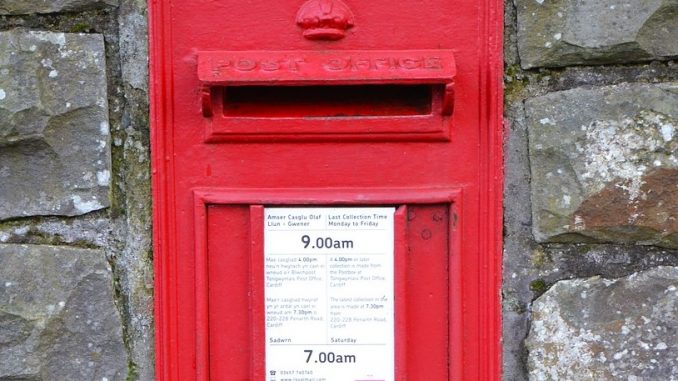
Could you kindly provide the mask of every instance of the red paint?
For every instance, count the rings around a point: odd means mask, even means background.
[[[385,84],[443,84],[451,82],[457,74],[453,51],[448,49],[389,50],[291,51],[198,51],[198,77],[200,81],[212,85],[238,86],[255,85],[288,86],[302,86],[339,84],[344,85]]]
[[[354,26],[354,17],[349,7],[340,0],[309,0],[302,6],[297,15],[297,24],[304,29],[304,37],[313,40],[338,40],[344,38],[347,30]]]
[[[158,380],[262,380],[264,367],[263,264],[263,207],[270,205],[396,205],[396,380],[498,380],[500,376],[500,314],[502,155],[502,55],[501,50],[502,6],[500,0],[438,0],[417,2],[338,0],[261,2],[178,0],[150,2],[153,167],[155,211],[156,355]]]
[[[267,51],[201,51],[197,53],[199,79],[204,86],[201,102],[205,119],[202,124],[208,142],[240,141],[369,140],[447,140],[450,136],[452,110],[454,106],[454,81],[456,74],[456,65],[453,51],[448,49],[413,50]],[[356,117],[365,117],[356,124]]]

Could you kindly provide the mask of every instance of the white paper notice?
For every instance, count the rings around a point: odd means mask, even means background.
[[[264,222],[266,354],[266,381],[394,381],[394,207],[358,208],[329,207],[325,208],[266,208]]]

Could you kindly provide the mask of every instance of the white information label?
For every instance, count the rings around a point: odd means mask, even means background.
[[[265,208],[264,246],[266,347],[266,381],[394,381],[394,208],[385,207],[369,208],[328,207],[324,208]]]

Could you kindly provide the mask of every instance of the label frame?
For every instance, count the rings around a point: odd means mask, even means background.
[[[394,322],[394,367],[395,371],[394,380],[399,381],[403,380],[406,374],[407,352],[407,323],[406,316],[407,298],[406,294],[407,270],[407,222],[408,210],[407,205],[399,203],[392,204],[375,202],[374,204],[363,203],[359,204],[351,203],[342,204],[322,203],[302,206],[313,207],[394,207],[395,211],[393,219],[394,229],[394,309],[395,313]],[[251,259],[250,271],[252,291],[251,299],[252,350],[260,355],[253,357],[251,373],[254,380],[266,380],[266,341],[265,323],[264,236],[264,224],[265,208],[279,206],[292,207],[296,205],[285,204],[273,205],[258,204],[250,206],[251,250]],[[361,381],[382,381],[378,380],[359,380]]]

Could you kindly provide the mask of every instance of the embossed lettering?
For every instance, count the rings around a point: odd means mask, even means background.
[[[242,58],[237,61],[236,65],[236,69],[240,71],[252,71],[256,69],[257,67],[257,62],[253,60],[245,58]]]
[[[302,58],[295,58],[287,61],[290,64],[288,66],[290,71],[299,71],[301,65],[306,63],[306,60]]]
[[[353,70],[360,71],[364,71],[371,70],[373,69],[372,65],[372,61],[370,59],[362,58],[358,58],[360,59],[355,59],[352,66]]]
[[[407,71],[418,70],[437,71],[445,69],[446,62],[444,58],[436,56],[412,57],[403,56],[383,57],[333,57],[324,59],[318,58],[308,60],[302,57],[286,57],[257,58],[238,57],[214,59],[209,62],[211,74],[215,77],[219,77],[232,70],[240,72],[275,72],[284,71],[297,72],[302,70],[306,64],[310,70],[314,67],[330,72],[340,72],[344,71],[363,72],[394,71]]]
[[[275,60],[262,60],[260,64],[262,70],[265,71],[279,71],[281,68],[281,64],[279,61]]]
[[[222,72],[227,70],[232,67],[232,62],[229,60],[219,59],[217,60],[212,60],[211,63],[213,76],[216,77],[220,76]]]
[[[443,69],[443,62],[441,58],[439,57],[427,57],[425,60],[424,66],[426,69],[435,70],[439,70]]]
[[[374,60],[374,66],[376,70],[391,70],[396,68],[395,61],[395,60],[388,58],[378,58]]]
[[[342,71],[348,69],[350,66],[350,59],[335,58],[328,61],[328,62],[324,64],[324,68],[327,70],[332,71]]]
[[[400,61],[400,66],[406,69],[411,70],[417,69],[421,67],[422,63],[420,59],[406,58],[402,58]]]

